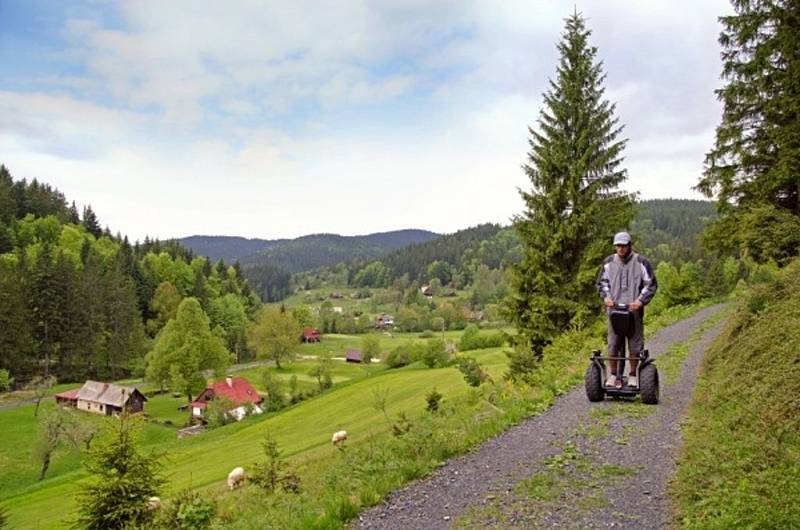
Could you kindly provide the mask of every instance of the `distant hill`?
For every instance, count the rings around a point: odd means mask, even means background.
[[[442,236],[430,241],[418,243],[401,250],[394,251],[381,258],[384,265],[392,271],[394,278],[407,273],[412,280],[426,276],[428,266],[435,261],[446,263],[453,268],[460,268],[466,258],[471,258],[495,268],[499,267],[501,262],[514,253],[513,249],[518,243],[512,231],[506,231],[508,243],[499,245],[496,238],[503,229],[500,225],[487,223]],[[480,249],[489,247],[488,255],[480,255]]]
[[[376,259],[394,250],[413,244],[429,241],[438,237],[436,233],[424,230],[408,229],[360,236],[342,236],[334,234],[314,234],[292,239],[266,240],[227,236],[193,236],[180,239],[181,244],[193,250],[196,254],[206,256],[215,261],[221,259],[230,262],[238,261],[244,266],[269,265],[294,273],[357,259]]]
[[[179,239],[178,242],[191,249],[195,254],[205,256],[215,262],[221,259],[229,263],[241,260],[242,258],[290,240],[275,240],[251,239],[233,236],[216,236],[196,235]]]
[[[637,203],[637,217],[630,227],[634,240],[634,245],[654,262],[665,261],[679,262],[699,259],[704,253],[701,243],[702,234],[707,223],[716,218],[717,213],[713,202],[702,200],[680,199],[653,199]]]

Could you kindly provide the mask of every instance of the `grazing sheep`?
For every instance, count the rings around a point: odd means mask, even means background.
[[[332,442],[335,446],[336,445],[346,440],[347,438],[347,432],[343,430],[342,430],[334,433],[333,432],[332,438]]]
[[[147,502],[147,508],[152,511],[161,508],[162,505],[161,500],[158,496],[150,496]]]
[[[235,467],[229,474],[227,478],[227,483],[230,490],[234,489],[244,483],[245,475],[245,470],[241,467]]]

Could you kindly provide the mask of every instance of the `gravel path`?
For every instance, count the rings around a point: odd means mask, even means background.
[[[680,422],[689,403],[703,353],[720,329],[718,324],[694,343],[676,383],[666,386],[662,374],[660,404],[654,407],[635,402],[612,400],[593,404],[588,402],[582,387],[562,397],[545,413],[525,421],[483,444],[474,452],[449,461],[430,476],[392,494],[381,504],[364,511],[353,527],[368,529],[521,528],[664,528],[670,525],[670,513],[666,495],[667,482],[673,471],[680,442]],[[651,355],[657,356],[675,344],[688,341],[701,323],[723,307],[718,305],[701,310],[693,316],[663,329],[647,341]]]

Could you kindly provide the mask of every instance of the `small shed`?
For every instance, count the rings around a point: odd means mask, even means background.
[[[319,330],[311,327],[308,327],[303,329],[302,341],[306,343],[314,343],[321,342],[321,334]]]
[[[360,349],[348,349],[346,352],[346,362],[362,363],[362,357],[362,353]]]

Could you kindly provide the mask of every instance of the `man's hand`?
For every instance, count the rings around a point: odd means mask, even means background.
[[[609,297],[605,297],[604,302],[607,307],[613,307],[614,303],[613,299]]]
[[[636,300],[632,302],[628,306],[631,311],[638,311],[642,306],[643,305],[641,301],[637,300]]]

